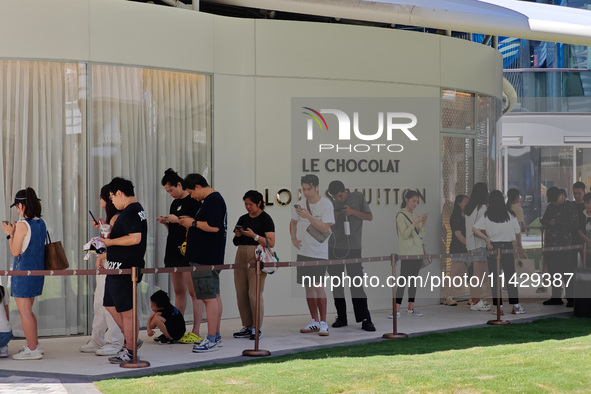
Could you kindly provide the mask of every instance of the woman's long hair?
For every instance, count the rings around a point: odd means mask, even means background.
[[[510,213],[513,214],[512,212],[508,210],[505,201],[504,197],[501,191],[497,190],[493,190],[489,196],[489,203],[487,211],[485,212],[485,216],[491,221],[497,223],[502,223],[506,222],[510,220]]]
[[[488,188],[485,182],[479,182],[474,185],[471,193],[469,198],[469,202],[465,208],[465,215],[470,216],[476,208],[480,208],[484,205],[487,205],[489,196],[488,193]]]
[[[20,190],[16,193],[15,198],[18,202],[24,206],[24,210],[23,215],[26,219],[31,219],[37,217],[41,217],[41,204],[34,189],[30,187],[25,188],[27,189]]]
[[[454,201],[454,204],[451,216],[450,217],[450,221],[453,219],[462,217],[462,209],[460,206],[461,202],[466,198],[470,198],[466,195],[460,194],[461,195],[457,195]]]
[[[512,188],[513,189],[509,189],[507,193],[507,203],[506,203],[508,211],[509,210],[511,210],[511,205],[517,200],[520,195],[520,193],[518,189]]]
[[[105,206],[106,216],[106,224],[110,224],[111,219],[119,212],[112,202],[109,195],[109,185],[107,184],[101,188],[100,194],[100,198],[106,202],[106,208]]]

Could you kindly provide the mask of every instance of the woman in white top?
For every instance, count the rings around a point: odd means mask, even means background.
[[[480,218],[472,228],[473,233],[478,237],[486,241],[487,250],[508,249],[513,249],[513,241],[517,240],[517,245],[521,250],[521,231],[520,226],[513,212],[508,210],[502,193],[498,190],[493,190],[489,196],[489,205],[484,217]],[[511,281],[515,273],[515,263],[513,253],[505,253],[501,252],[500,262],[504,275],[504,284],[507,288],[509,297],[509,303],[513,305],[512,314],[523,314],[526,312],[519,303],[518,294],[518,290],[515,285],[515,281]],[[488,266],[489,272],[497,272],[497,253],[488,256]],[[497,306],[497,281],[495,275],[495,280],[492,281],[491,286],[493,305]],[[500,302],[502,309],[502,296]]]
[[[468,203],[465,208],[466,242],[466,247],[469,252],[486,252],[486,243],[484,240],[477,238],[471,230],[477,220],[483,217],[486,211],[488,202],[488,188],[485,183],[479,182],[474,185]],[[485,300],[480,298],[485,297],[483,286],[483,282],[478,286],[471,286],[470,291],[472,300],[471,310],[476,311],[491,311],[491,306]],[[469,263],[472,267],[472,276],[479,278],[478,281],[486,274],[487,270],[486,255],[470,256]]]

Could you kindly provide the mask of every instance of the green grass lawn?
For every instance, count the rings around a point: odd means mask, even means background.
[[[225,391],[254,393],[263,392],[291,392],[298,391],[314,393],[337,392],[550,392],[591,392],[591,319],[571,318],[567,319],[551,318],[527,323],[472,329],[439,334],[429,334],[405,339],[385,340],[363,345],[341,346],[319,350],[230,364],[218,365],[139,378],[114,379],[96,382],[96,386],[104,393],[196,393]]]

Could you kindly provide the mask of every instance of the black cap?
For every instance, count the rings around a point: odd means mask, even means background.
[[[24,203],[26,200],[26,191],[24,190],[20,190],[16,193],[14,201],[12,205],[10,205],[10,208],[14,207],[18,203]]]

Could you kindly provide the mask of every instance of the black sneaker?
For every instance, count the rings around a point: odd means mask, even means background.
[[[256,339],[254,331],[254,327],[250,335],[250,340],[254,340]],[[259,330],[259,341],[262,337],[262,333],[260,329]]]
[[[369,332],[373,332],[377,330],[376,329],[373,323],[369,320],[364,320],[362,323],[361,329]]]
[[[155,342],[158,342],[167,341],[167,339],[165,335],[163,334],[162,333],[159,337],[155,338],[154,339]]]
[[[551,298],[543,302],[543,305],[563,305],[563,303],[562,299],[558,298]]]
[[[233,334],[234,338],[250,338],[251,334],[252,333],[250,328],[245,327],[241,327],[243,328],[238,332],[236,332]]]
[[[572,308],[574,307],[574,303],[573,299],[569,299],[571,298],[567,299],[567,302],[566,307],[568,308]]]
[[[116,356],[110,357],[108,359],[110,363],[115,364],[120,364],[125,363],[130,361],[134,358],[133,357],[128,350],[124,348],[124,349],[119,352]]]
[[[337,317],[335,321],[332,325],[333,328],[337,328],[344,327],[348,325],[347,320],[342,319],[338,317]]]

